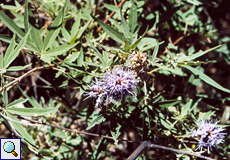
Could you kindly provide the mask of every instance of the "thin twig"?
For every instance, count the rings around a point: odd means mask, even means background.
[[[137,149],[135,149],[133,153],[129,156],[127,160],[135,160],[136,158],[142,151],[143,150],[147,147],[148,148],[154,148],[166,150],[181,154],[192,156],[193,156],[204,159],[209,160],[214,160],[214,159],[204,156],[193,153],[191,153],[183,151],[176,149],[171,148],[159,145],[151,144],[151,142],[149,141],[145,141],[143,142],[139,145]]]
[[[108,18],[110,18],[115,14],[114,10],[104,21],[104,23],[107,23],[108,22]],[[119,7],[123,5],[126,1],[127,0],[123,0],[123,1],[119,3],[117,7]],[[101,25],[100,27],[98,27],[97,31],[98,33],[101,29]]]
[[[188,156],[193,156],[204,159],[209,160],[214,160],[214,159],[204,156],[193,153],[186,152],[181,150],[175,149],[168,147],[163,146],[154,144],[151,144],[150,141],[147,147],[150,148],[154,148],[166,150],[181,154],[190,155]]]
[[[132,153],[127,159],[128,160],[135,160],[137,156],[141,153],[142,150],[146,148],[149,144],[149,141],[145,141],[141,143]]]
[[[18,83],[23,79],[36,72],[37,71],[45,69],[54,67],[55,65],[56,64],[52,64],[48,65],[39,67],[36,67],[27,72],[14,80],[9,83],[1,88],[0,89],[0,93],[8,88],[8,87],[16,85]]]
[[[76,133],[81,134],[92,136],[98,137],[102,137],[108,139],[114,140],[114,138],[113,137],[101,135],[87,132],[75,130],[70,129],[61,127],[59,126],[54,125],[45,123],[43,122],[38,121],[30,119],[28,119],[24,117],[18,116],[18,118],[28,121],[30,121],[30,122],[39,124],[52,127],[55,128],[62,129],[60,130],[65,130],[67,131]],[[118,139],[118,141],[123,141],[131,143],[138,143],[140,142],[136,142],[128,140],[122,139]]]

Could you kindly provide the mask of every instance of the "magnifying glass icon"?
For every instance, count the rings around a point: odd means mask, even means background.
[[[14,150],[15,150],[15,146],[13,142],[9,141],[8,141],[4,143],[3,147],[4,151],[8,153],[12,153],[16,158],[18,155]]]

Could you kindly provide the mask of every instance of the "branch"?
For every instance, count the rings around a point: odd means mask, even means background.
[[[54,64],[49,64],[49,65],[38,67],[36,67],[27,72],[14,80],[9,83],[1,88],[0,89],[0,94],[3,90],[4,92],[8,87],[16,85],[18,83],[23,79],[29,76],[30,75],[35,73],[35,72],[43,69],[52,68],[56,65]]]
[[[19,118],[33,123],[42,125],[49,126],[55,128],[62,129],[60,130],[65,130],[70,132],[74,132],[74,133],[87,135],[97,137],[101,137],[107,139],[113,140],[114,142],[114,138],[113,137],[101,135],[87,132],[75,130],[70,129],[54,125],[45,123],[43,122],[38,121],[30,119],[28,119],[24,117],[17,115],[17,118]],[[123,141],[131,143],[137,143],[141,144],[138,142],[136,142],[128,140],[122,139],[118,139],[118,141]],[[18,122],[16,123],[20,123],[22,122]],[[28,125],[27,123],[26,125]]]
[[[166,150],[181,154],[192,156],[193,156],[204,159],[209,160],[214,160],[214,159],[200,155],[193,153],[191,153],[183,151],[176,149],[171,148],[159,145],[151,144],[151,142],[149,141],[145,141],[141,143],[135,151],[134,149],[134,152],[129,156],[127,160],[135,160],[138,155],[139,155],[141,151],[147,147],[150,148],[154,148]]]

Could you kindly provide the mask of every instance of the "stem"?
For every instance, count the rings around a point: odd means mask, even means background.
[[[24,74],[17,78],[1,88],[0,89],[0,93],[5,90],[9,87],[12,86],[12,87],[18,83],[23,79],[29,76],[30,75],[34,74],[35,72],[41,70],[49,68],[52,68],[56,65],[54,64],[49,64],[49,65],[38,67],[36,67],[32,69]]]

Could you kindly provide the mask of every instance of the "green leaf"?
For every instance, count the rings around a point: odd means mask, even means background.
[[[28,32],[30,24],[29,23],[29,13],[28,0],[25,1],[25,6],[24,19],[25,32]]]
[[[37,49],[38,54],[39,53],[42,53],[43,44],[40,34],[39,30],[33,27],[32,26],[31,33],[31,38],[33,39],[33,43],[34,42]]]
[[[5,107],[9,107],[7,108],[12,107],[22,103],[24,103],[28,100],[27,99],[21,98],[19,99],[18,99],[12,102]]]
[[[152,63],[161,69],[159,70],[160,74],[161,72],[165,74],[165,72],[170,72],[167,74],[173,74],[181,76],[185,76],[186,75],[182,70],[182,69],[178,67],[174,68],[169,68],[165,66],[161,65],[157,63]]]
[[[117,21],[113,19],[109,18],[108,18],[111,23],[113,26],[115,28],[120,31],[121,30],[123,30],[123,28],[122,24],[121,24]]]
[[[123,28],[126,38],[131,40],[132,42],[133,38],[132,33],[131,34],[130,29],[123,16],[122,15],[121,9],[120,12],[121,20]],[[129,40],[127,43],[130,45],[130,44]]]
[[[23,66],[13,66],[8,68],[7,71],[17,71],[25,69],[33,64],[31,62],[30,64]]]
[[[61,32],[63,36],[67,42],[70,42],[71,38],[70,35],[67,30],[63,27],[62,29],[61,27]]]
[[[83,27],[81,27],[79,31],[76,35],[77,35],[76,39],[79,39],[82,35],[83,33],[88,27],[91,22],[91,19],[89,20],[88,21]]]
[[[161,102],[159,102],[159,106],[162,108],[166,108],[172,106],[173,106],[181,102],[181,100],[176,100],[178,99],[174,100],[165,100]]]
[[[58,15],[53,22],[49,28],[50,29],[46,36],[44,40],[44,44],[43,49],[45,51],[51,46],[58,35],[61,29],[61,26],[64,19],[65,14],[68,4],[68,0],[66,0],[65,4],[61,11],[60,11]]]
[[[35,142],[34,141],[25,129],[21,124],[13,121],[11,121],[11,122],[13,126],[20,135],[28,141],[31,145],[35,146]],[[18,119],[8,112],[6,111],[8,117],[16,121],[20,121]]]
[[[174,130],[176,129],[172,126],[173,125],[168,123],[162,119],[160,119],[161,124],[166,128],[170,130]]]
[[[104,6],[105,7],[111,11],[119,13],[120,8],[114,5],[110,4],[103,3],[105,4],[103,4]]]
[[[91,47],[94,51],[94,52],[96,55],[100,60],[103,64],[104,65],[106,65],[106,63],[104,59],[101,54],[91,42],[87,39],[87,40],[89,43]]]
[[[187,69],[193,73],[194,75],[199,76],[199,78],[206,82],[208,84],[216,88],[225,92],[230,93],[230,90],[223,87],[217,83],[209,77],[197,69],[196,69],[192,67],[183,65],[182,67],[186,68]]]
[[[125,44],[125,42],[127,42],[126,38],[124,37],[123,33],[121,33],[111,27],[107,24],[106,24],[101,20],[93,16],[92,16],[93,18],[102,28],[110,37],[111,38],[118,42],[118,43]]]
[[[71,38],[70,43],[74,43],[77,36],[77,34],[79,31],[80,24],[81,18],[81,13],[80,11],[77,15],[77,17],[75,19],[74,25],[73,23],[70,33],[71,34]]]
[[[46,52],[45,51],[44,55],[51,56],[56,56],[65,52],[77,45],[79,42],[79,41],[74,44],[64,45],[63,45],[50,49]]]
[[[188,114],[190,109],[192,105],[193,100],[192,102],[191,98],[181,109],[181,114],[179,116],[180,119],[184,118],[185,116],[190,115]]]
[[[187,61],[191,61],[197,58],[202,56],[207,53],[216,49],[222,46],[223,45],[219,45],[217,46],[204,51],[200,51],[196,53],[191,55],[192,56],[184,56],[178,57],[177,61],[178,63],[181,62]]]
[[[77,61],[78,66],[82,66],[84,59],[84,55],[82,46],[80,50],[80,55],[78,56]]]
[[[2,94],[3,92],[3,98],[4,106],[7,106],[8,104],[8,95],[7,91],[3,91]]]
[[[26,35],[25,34],[15,23],[15,22],[4,13],[1,11],[0,12],[0,19],[12,32],[17,34],[20,38],[22,38]]]
[[[15,44],[14,40],[15,38],[15,34],[14,37],[11,42],[14,44],[10,47],[10,50],[6,52],[4,59],[4,67],[5,69],[15,60],[18,55],[20,50],[22,49],[25,44],[27,38],[30,32],[29,30],[28,32],[25,36],[20,42],[18,46],[17,46],[15,50],[11,50],[14,48]]]
[[[91,122],[86,129],[87,130],[91,129],[93,127],[98,124],[99,124],[105,120],[106,119],[101,113],[100,115],[91,121]]]
[[[197,121],[199,122],[200,121],[209,119],[213,116],[215,116],[215,111],[211,111],[211,110],[207,112],[202,112],[200,113],[198,118]]]
[[[46,115],[50,113],[55,113],[58,109],[60,107],[50,108],[20,108],[12,107],[10,108],[6,108],[7,111],[11,113],[23,116],[39,116]]]
[[[132,0],[131,3],[130,9],[128,14],[129,18],[128,20],[129,24],[129,25],[130,30],[133,34],[138,23],[137,22],[137,7],[134,1],[135,0]]]
[[[8,36],[10,35],[0,34],[0,40],[7,43],[11,43],[11,41],[12,37]]]
[[[32,95],[31,97],[26,94],[20,87],[19,85],[18,87],[21,92],[26,98],[29,102],[34,108],[42,108],[42,107]]]
[[[11,39],[9,47],[7,49],[6,53],[5,53],[3,62],[3,68],[7,69],[6,68],[6,67],[4,67],[5,66],[6,66],[6,64],[8,60],[8,59],[12,58],[10,56],[12,52],[13,52],[16,45],[15,40],[15,36],[17,35],[14,34],[12,39]]]
[[[41,56],[41,60],[42,60],[47,63],[50,64],[51,62],[51,57],[47,55],[43,54]]]
[[[108,52],[104,51],[103,52],[103,56],[106,63],[107,66],[109,62],[109,56]]]
[[[133,43],[132,41],[131,49],[135,49],[139,43],[148,31],[148,25],[145,31],[142,35],[143,36],[139,36],[141,37],[136,40],[134,39]]]
[[[154,49],[153,53],[151,57],[150,62],[154,62],[158,52],[159,48],[159,42],[157,40],[157,44]]]

